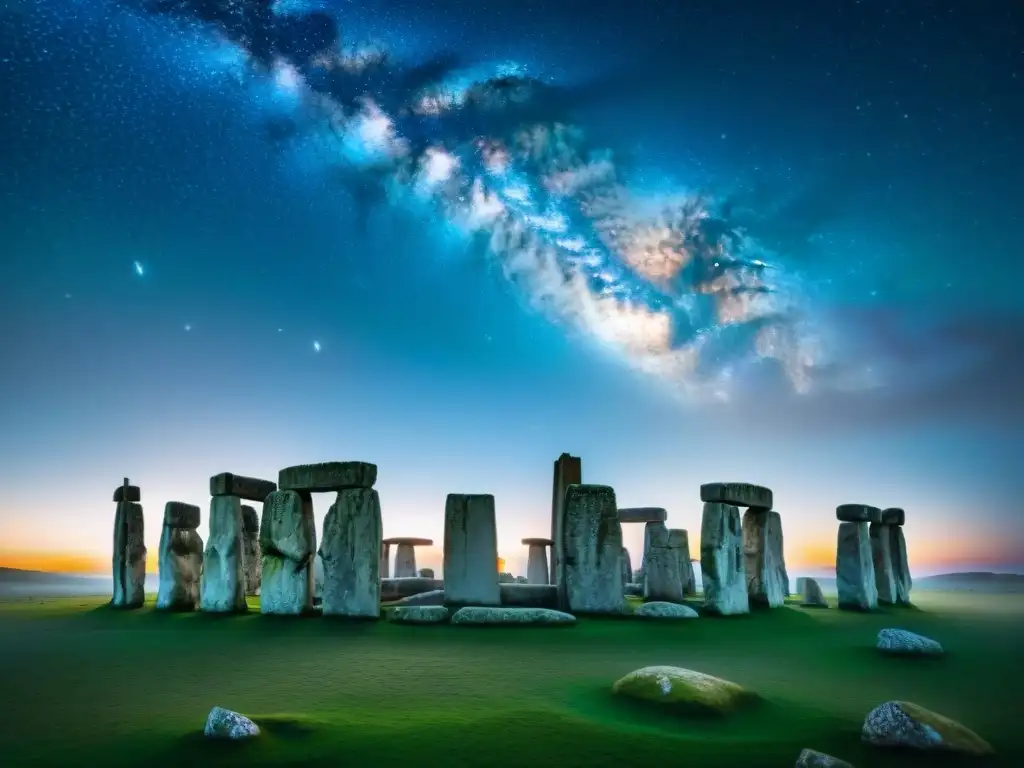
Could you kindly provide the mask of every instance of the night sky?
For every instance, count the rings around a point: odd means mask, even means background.
[[[124,475],[141,485],[153,565],[165,500],[208,505],[208,477],[223,470],[273,479],[284,465],[354,458],[378,463],[385,535],[431,536],[438,548],[420,554],[420,564],[437,566],[447,492],[494,493],[501,554],[517,574],[526,568],[521,537],[548,535],[552,462],[564,450],[583,458],[584,481],[614,486],[620,506],[664,505],[671,526],[700,532],[699,483],[735,479],[771,486],[783,517],[790,573],[827,573],[834,560],[837,503],[903,506],[913,571],[1024,570],[1020,475],[1024,453],[1024,149],[1024,17],[1017,2],[769,2],[441,0],[283,0],[269,9],[204,1],[7,0],[0,11],[0,371],[0,566],[109,571],[114,489]],[[643,534],[636,525],[624,532],[636,562]],[[318,526],[332,499],[315,498]]]

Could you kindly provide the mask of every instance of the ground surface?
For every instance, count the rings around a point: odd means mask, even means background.
[[[317,618],[290,620],[251,615],[231,618],[112,611],[93,598],[0,601],[0,765],[203,765],[488,766],[605,766],[653,765],[791,767],[801,747],[812,747],[868,766],[1024,766],[1024,723],[1019,693],[1024,677],[1024,595],[920,594],[920,607],[866,615],[788,607],[732,619],[705,618],[661,625],[633,620],[585,620],[570,628],[472,628],[339,622]],[[733,680],[764,696],[763,705],[724,721],[682,720],[613,699],[609,687],[621,675],[646,665],[679,665]],[[1000,754],[991,762],[883,752],[861,745],[858,732],[868,710],[893,698],[913,701],[965,723],[991,742]],[[939,639],[950,653],[943,659],[884,658],[872,649],[876,632],[885,625],[906,628]],[[252,716],[265,730],[260,741],[243,745],[211,743],[200,735],[206,716],[215,704]]]

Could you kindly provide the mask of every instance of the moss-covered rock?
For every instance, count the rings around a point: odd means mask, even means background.
[[[689,669],[667,666],[652,666],[636,670],[619,679],[613,686],[614,693],[636,699],[666,705],[683,712],[697,714],[729,714],[756,700],[757,695],[732,682]]]
[[[994,750],[987,742],[971,730],[957,722],[913,703],[902,701],[890,701],[878,706],[867,715],[862,730],[862,740],[878,747],[898,747],[915,749],[948,751],[976,755],[991,755]]]
[[[564,626],[575,624],[576,619],[573,615],[556,610],[540,608],[516,608],[471,606],[459,609],[452,617],[452,623],[462,625],[560,625]]]
[[[388,619],[396,623],[419,624],[434,624],[448,622],[449,610],[444,605],[407,605],[405,606],[396,606],[388,611]]]
[[[798,758],[794,768],[854,768],[851,764],[827,754],[810,749],[803,749]]]
[[[633,615],[643,618],[665,620],[673,620],[699,618],[699,614],[689,606],[661,601],[651,601],[636,608]]]

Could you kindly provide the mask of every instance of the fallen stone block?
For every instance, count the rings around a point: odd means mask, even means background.
[[[509,626],[571,626],[577,621],[573,615],[555,610],[540,608],[519,608],[467,606],[459,609],[451,618],[451,624],[467,626],[471,625],[480,626],[494,625]]]
[[[867,715],[862,728],[862,740],[874,746],[915,750],[927,752],[953,752],[978,756],[992,755],[994,751],[991,745],[970,729],[955,721],[911,702],[901,701],[889,701],[878,706]]]
[[[885,628],[880,631],[877,640],[876,647],[881,652],[894,655],[932,656],[944,655],[945,651],[940,643],[927,637],[903,629]]]
[[[619,695],[660,704],[684,714],[723,715],[736,711],[757,700],[757,696],[735,683],[689,669],[669,666],[652,666],[636,670],[615,681],[612,692]]]
[[[401,624],[433,624],[444,623],[449,620],[449,609],[442,605],[412,605],[410,606],[396,606],[388,611],[388,618],[390,622]]]
[[[688,606],[674,603],[657,601],[646,603],[636,608],[633,615],[641,618],[665,620],[690,619],[699,617],[698,613]]]

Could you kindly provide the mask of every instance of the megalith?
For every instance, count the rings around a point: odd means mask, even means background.
[[[145,564],[147,552],[144,539],[144,517],[139,486],[130,485],[126,477],[123,485],[114,491],[113,498],[116,504],[113,538],[113,553],[112,557],[113,587],[111,606],[120,608],[131,609],[142,607],[145,597]]]
[[[247,608],[245,597],[245,564],[243,522],[241,502],[237,495],[214,496],[211,500],[208,538],[203,559],[200,596],[200,609],[205,612],[218,613],[245,612]]]
[[[384,540],[385,546],[396,545],[394,572],[394,578],[414,578],[418,576],[418,571],[415,553],[415,546],[433,546],[433,540],[424,538],[408,537],[392,537]]]
[[[582,472],[581,459],[564,452],[554,463],[553,478],[553,492],[551,526],[551,538],[554,543],[552,547],[550,567],[550,584],[556,584],[560,570],[559,562],[563,549],[559,534],[562,524],[566,493],[569,486],[582,483]]]
[[[673,538],[679,559],[680,577],[684,596],[696,594],[696,584],[692,560],[690,554],[688,531],[684,529],[669,529],[670,534]]]
[[[158,554],[159,581],[156,608],[160,610],[187,612],[197,610],[200,604],[200,585],[203,566],[203,541],[197,531],[200,521],[200,507],[170,500],[165,506],[164,515]]]
[[[390,578],[390,546],[386,541],[382,541],[380,553],[380,569],[381,579]]]
[[[683,591],[680,567],[679,540],[678,536],[673,536],[664,522],[648,522],[645,526],[645,540],[643,597],[647,601],[672,602],[682,602]]]
[[[777,512],[758,507],[751,507],[746,510],[742,519],[743,540],[749,600],[751,604],[766,607],[778,607],[783,605],[788,592],[783,555],[783,545],[781,515]]]
[[[621,556],[621,564],[623,576],[623,582],[624,586],[628,584],[632,583],[633,575],[631,557],[627,548],[623,546]]]
[[[878,604],[891,605],[897,602],[897,590],[894,571],[894,564],[891,548],[892,539],[891,532],[892,526],[879,522],[871,522],[869,526],[869,536],[872,552],[873,570],[877,594]]]
[[[724,482],[701,484],[700,491],[700,497],[702,502],[722,503],[742,507],[756,507],[770,510],[773,506],[773,492],[768,488],[748,483]]]
[[[532,584],[549,584],[550,572],[547,553],[549,547],[553,545],[553,540],[546,538],[523,538],[521,543],[528,546],[527,583]]]
[[[339,491],[335,502],[330,508],[325,518],[319,552],[324,567],[322,604],[323,614],[349,617],[378,618],[380,614],[381,583],[379,570],[382,535],[381,508],[377,491],[371,488],[352,488]]]
[[[907,548],[903,528],[905,521],[905,513],[903,509],[897,508],[889,508],[882,511],[882,522],[890,526],[889,530],[890,542],[890,553],[895,586],[895,601],[898,605],[910,606],[910,593],[912,586],[912,580],[909,568]]]
[[[743,538],[739,508],[733,504],[722,502],[706,501],[703,508],[701,531],[701,565],[705,608],[710,612],[722,615],[733,615],[747,613],[749,609],[748,589],[743,548]],[[706,494],[702,485],[702,497]]]
[[[621,565],[622,535],[618,517],[614,490],[609,486],[576,484],[568,487],[556,541],[561,541],[561,552],[559,558],[559,575],[556,582],[560,608],[576,613],[621,613],[625,606],[623,575]]]
[[[667,512],[664,508],[656,507],[630,507],[618,509],[620,526],[626,524],[643,524],[660,522],[664,523],[667,519]],[[636,580],[642,585],[643,581],[644,563],[648,546],[648,542],[645,528],[644,548],[641,554],[640,569],[640,577]],[[632,577],[626,580],[626,584],[634,582]]]
[[[499,584],[495,502],[493,494],[448,494],[445,507],[443,554],[443,579],[446,604],[455,605],[497,606],[501,604],[501,594]]]
[[[261,614],[298,615],[311,610],[313,601],[314,575],[313,560],[316,554],[316,536],[312,499],[309,492],[292,490],[279,490],[270,494],[264,502],[260,531],[260,545],[262,557]]]
[[[254,507],[242,504],[244,570],[245,580],[245,595],[250,596],[257,596],[260,592],[261,580],[262,556],[259,544],[259,516]]]
[[[877,608],[878,598],[869,528],[869,524],[880,522],[881,512],[880,508],[858,504],[845,504],[837,507],[836,514],[840,522],[837,543],[836,572],[837,577],[838,607],[845,610],[871,610]]]

